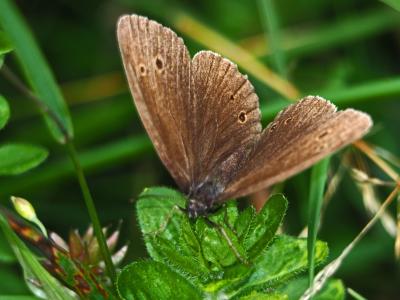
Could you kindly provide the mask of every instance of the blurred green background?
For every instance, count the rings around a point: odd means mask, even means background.
[[[130,250],[126,261],[146,256],[143,241],[137,229],[133,202],[144,187],[157,185],[176,186],[154,152],[139,120],[126,85],[115,35],[115,24],[120,15],[128,13],[142,14],[174,29],[185,41],[192,55],[199,50],[209,48],[226,55],[232,53],[232,49],[221,36],[237,45],[288,80],[300,91],[300,95],[318,94],[335,102],[340,108],[353,107],[370,113],[376,125],[367,140],[400,156],[399,112],[400,108],[400,13],[382,2],[373,0],[333,1],[311,0],[248,1],[238,0],[167,1],[157,0],[130,0],[44,1],[32,0],[17,2],[61,86],[72,113],[77,145],[101,219],[103,224],[116,224],[123,219],[123,242],[130,239]],[[0,202],[6,204],[10,195],[22,196],[32,202],[46,227],[65,236],[71,228],[85,229],[89,221],[82,197],[65,150],[54,142],[35,106],[1,77],[0,91],[9,100],[12,114],[11,121],[1,133],[1,141],[29,142],[42,145],[51,151],[49,158],[44,164],[22,176],[0,178]],[[361,242],[346,260],[337,275],[348,286],[370,299],[397,299],[400,292],[399,265],[394,256],[394,240],[379,223]],[[370,218],[364,207],[362,196],[347,171],[328,207],[319,237],[329,243],[332,258],[336,257],[363,227]],[[307,171],[288,181],[284,188],[290,204],[284,231],[297,236],[307,222],[307,204],[309,175]],[[244,58],[240,68],[249,76],[257,91],[262,108],[278,107],[291,103],[266,84],[264,79],[251,73],[254,61],[247,63]],[[2,262],[0,266],[0,292],[4,294],[21,294],[25,289],[19,269],[15,264]],[[366,160],[374,176],[386,179],[385,175]],[[5,63],[12,69],[19,70],[14,57],[8,56]],[[378,199],[383,200],[390,191],[384,187],[377,191]],[[341,160],[337,154],[332,161],[332,169],[336,170]],[[0,234],[0,247],[4,247],[4,237]]]

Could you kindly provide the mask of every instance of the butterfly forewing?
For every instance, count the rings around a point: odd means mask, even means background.
[[[233,177],[250,148],[260,136],[261,131],[259,102],[253,87],[246,76],[242,75],[235,64],[215,53],[208,51],[201,51],[194,56],[192,63],[192,72],[194,87],[194,100],[195,106],[194,123],[195,133],[193,137],[197,145],[194,167],[194,182],[201,183],[207,180],[216,180],[219,184],[223,185]]]
[[[189,133],[192,108],[190,92],[191,85],[190,78],[190,56],[182,40],[171,30],[159,24],[144,17],[133,15],[121,17],[118,24],[117,32],[120,49],[129,84],[138,112],[159,156],[180,187],[183,191],[189,187],[192,176],[191,160],[192,155],[188,141],[193,134]]]
[[[262,136],[236,177],[227,188],[222,196],[221,200],[231,197],[238,197],[252,193],[281,181],[307,168],[325,156],[358,139],[366,133],[372,124],[370,117],[366,114],[351,109],[337,112],[334,106],[329,102],[318,97],[308,97],[293,105],[278,115],[274,121],[263,131]]]

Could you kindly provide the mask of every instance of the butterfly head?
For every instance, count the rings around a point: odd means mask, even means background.
[[[194,219],[200,216],[204,216],[205,215],[210,211],[211,207],[204,202],[194,199],[189,199],[187,209],[188,214],[189,218]]]
[[[195,188],[190,191],[188,198],[187,211],[190,218],[194,219],[200,216],[205,216],[213,210],[216,201],[223,190],[223,186],[215,180],[207,180],[199,185]]]

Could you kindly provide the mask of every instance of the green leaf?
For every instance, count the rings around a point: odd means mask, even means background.
[[[41,147],[32,145],[22,144],[8,144],[0,147],[0,175],[17,175],[27,171],[37,166],[41,163],[47,158],[48,154],[47,150]]]
[[[9,106],[5,98],[4,97],[0,95],[0,129],[1,129],[5,126],[8,121],[10,115],[10,111]]]
[[[383,2],[389,6],[390,6],[394,9],[398,11],[400,11],[400,1],[398,0],[380,0]]]
[[[244,240],[245,246],[249,251],[249,258],[255,258],[259,255],[262,255],[263,251],[269,244],[272,240],[284,217],[287,207],[287,201],[285,197],[281,194],[277,194],[271,196],[266,203],[260,212],[253,219],[252,223],[250,227],[249,231]]]
[[[345,288],[341,280],[335,279],[330,279],[326,284],[321,291],[320,291],[312,298],[315,300],[341,300],[345,299]],[[288,295],[288,300],[295,300],[300,299],[303,294],[308,288],[308,277],[304,276],[291,281],[286,285],[279,289],[278,291]]]
[[[235,229],[239,238],[241,242],[244,242],[245,238],[249,235],[250,235],[249,230],[250,232],[252,222],[256,215],[256,212],[254,206],[250,205],[242,212],[240,214],[235,224]]]
[[[210,271],[205,265],[204,261],[200,261],[199,255],[200,251],[198,252],[188,254],[183,252],[182,250],[172,245],[172,243],[162,238],[159,237],[154,239],[153,244],[154,244],[158,254],[163,257],[163,262],[166,262],[173,270],[182,275],[186,277],[191,277],[194,281],[198,278],[208,278]]]
[[[308,218],[308,236],[307,240],[308,254],[309,278],[309,283],[312,284],[314,277],[315,261],[315,253],[314,251],[317,238],[317,233],[319,228],[321,208],[322,206],[324,189],[326,183],[330,158],[328,157],[319,162],[314,166],[313,166],[311,174],[310,191],[308,206],[309,213]]]
[[[279,294],[273,293],[275,294],[265,294],[257,292],[253,292],[250,294],[239,298],[239,300],[288,300],[288,296],[284,294]]]
[[[306,239],[296,238],[283,235],[279,235],[274,241],[264,254],[259,256],[254,263],[254,272],[247,280],[247,282],[240,287],[239,292],[257,290],[279,285],[287,281],[307,269],[307,246]],[[324,261],[328,255],[328,248],[326,243],[319,241],[316,244],[316,248],[315,259],[316,263],[320,263]]]
[[[0,56],[1,56],[12,51],[13,49],[12,45],[9,39],[5,33],[6,32],[0,31]]]
[[[26,280],[30,280],[34,279],[39,281],[41,286],[41,290],[45,293],[48,299],[61,300],[70,300],[75,299],[66,292],[65,288],[61,286],[59,282],[48,273],[36,258],[30,251],[27,247],[10,228],[8,223],[2,214],[0,214],[0,226],[2,229],[18,260],[24,271],[24,275]]]
[[[151,257],[156,260],[163,260],[163,257],[156,251],[153,236],[158,236],[176,245],[179,240],[182,224],[186,216],[178,207],[184,207],[186,201],[183,195],[174,190],[162,187],[154,187],[152,188],[146,188],[140,195],[136,205],[139,225],[145,240],[146,247]]]
[[[198,218],[195,225],[196,229],[195,232],[200,242],[204,257],[209,262],[211,262],[216,269],[215,270],[232,265],[240,260],[247,260],[246,251],[239,242],[236,235],[234,233],[227,225],[221,222],[215,223],[216,225],[208,224],[204,218]],[[209,219],[213,219],[211,215]],[[221,214],[223,214],[222,210]]]
[[[50,130],[57,141],[64,143],[66,142],[64,133],[60,129],[58,125],[62,125],[65,129],[66,133],[69,137],[73,137],[73,131],[72,124],[67,107],[60,90],[56,83],[53,75],[34,38],[25,22],[14,3],[10,0],[2,0],[0,3],[0,24],[6,33],[15,49],[15,52],[20,62],[27,79],[40,100],[52,113],[59,121],[59,124],[46,115],[45,118]]]
[[[187,299],[189,300],[204,299],[202,292],[197,289],[188,281],[183,277],[170,269],[162,263],[151,261],[143,261],[141,262],[135,262],[125,267],[119,275],[117,281],[117,288],[120,296],[126,300],[133,300],[166,299],[176,299],[178,295],[180,299]]]

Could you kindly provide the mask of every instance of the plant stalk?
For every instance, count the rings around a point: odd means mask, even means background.
[[[104,260],[107,272],[113,283],[115,282],[116,276],[116,272],[114,266],[112,262],[111,255],[104,236],[97,212],[95,207],[94,202],[81,166],[75,147],[72,141],[68,141],[66,145],[69,155],[74,165],[79,184],[81,188],[84,200],[93,226],[94,232],[96,236],[102,256]]]

